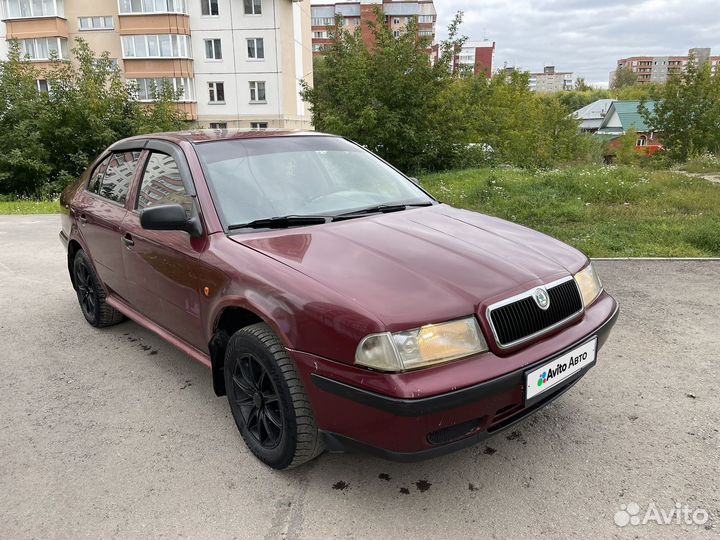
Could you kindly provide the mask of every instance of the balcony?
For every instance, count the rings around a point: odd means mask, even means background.
[[[134,15],[120,14],[119,19],[119,30],[120,35],[166,34],[179,34],[190,35],[189,18],[186,14],[166,13],[164,14],[152,14]]]
[[[175,78],[193,78],[193,67],[192,60],[186,59],[139,59],[125,58],[124,63],[125,77],[129,79],[158,78],[168,77]]]
[[[68,38],[68,27],[67,22],[64,18],[56,17],[44,17],[40,18],[30,18],[5,20],[6,28],[6,39],[17,39],[19,40],[37,38],[50,37]]]

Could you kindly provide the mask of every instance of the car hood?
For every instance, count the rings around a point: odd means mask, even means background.
[[[233,240],[288,266],[361,306],[379,319],[389,331],[470,315],[488,304],[536,285],[549,282],[576,272],[586,264],[587,259],[582,253],[559,241],[537,232],[503,220],[439,204],[434,206],[372,216],[323,225],[246,235],[233,235]]]

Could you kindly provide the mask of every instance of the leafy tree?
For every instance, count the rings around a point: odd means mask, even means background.
[[[448,39],[439,45],[439,59],[433,63],[428,53],[429,41],[417,36],[417,23],[411,20],[405,33],[396,39],[383,23],[370,24],[376,45],[372,48],[365,47],[359,29],[352,35],[337,24],[333,41],[316,64],[314,88],[304,84],[303,97],[310,105],[315,126],[318,130],[344,135],[365,145],[399,167],[409,171],[446,169],[498,162],[522,166],[548,166],[565,159],[572,159],[584,150],[582,141],[577,135],[577,125],[557,99],[538,96],[528,89],[528,74],[517,71],[499,73],[491,79],[484,77],[464,77],[462,72],[454,69],[453,60],[465,39],[459,32],[463,14],[459,12],[449,28]],[[385,18],[377,11],[379,22]]]
[[[578,77],[575,82],[574,89],[575,90],[580,92],[584,92],[591,91],[592,87],[587,84],[584,77]]]
[[[614,73],[612,80],[610,85],[612,89],[619,89],[627,86],[631,86],[637,84],[637,76],[630,67],[618,67]]]
[[[706,62],[699,63],[691,59],[683,73],[670,78],[666,85],[655,92],[653,97],[658,100],[653,112],[643,105],[640,110],[646,121],[662,133],[662,138],[671,158],[675,160],[685,161],[692,156],[707,152],[716,154],[720,152],[720,77],[713,76],[710,64]]]
[[[47,196],[59,192],[70,182],[82,173],[93,158],[108,146],[119,139],[144,132],[179,129],[185,124],[183,115],[177,111],[173,102],[176,96],[164,89],[156,94],[158,103],[148,106],[137,101],[132,87],[128,86],[106,51],[98,59],[84,40],[78,38],[72,51],[74,59],[72,63],[53,57],[47,70],[41,71],[21,56],[19,44],[11,41],[8,60],[0,62],[0,149],[0,193]],[[47,79],[49,92],[37,92],[36,79]]]

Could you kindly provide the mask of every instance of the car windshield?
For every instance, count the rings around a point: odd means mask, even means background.
[[[360,147],[341,138],[325,136],[285,136],[213,141],[196,145],[215,204],[219,210],[226,227],[286,216],[336,216],[366,209],[380,210],[387,205],[420,205],[433,204],[431,198],[401,174],[370,153]]]

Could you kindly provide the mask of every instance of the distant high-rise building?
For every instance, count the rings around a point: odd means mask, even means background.
[[[335,27],[337,16],[341,16],[343,28],[353,33],[359,26],[365,44],[369,47],[373,47],[373,36],[368,22],[375,21],[375,8],[380,7],[385,18],[385,23],[398,38],[404,32],[411,18],[416,18],[418,23],[418,35],[430,38],[431,42],[435,42],[437,15],[433,0],[406,1],[402,0],[360,0],[356,2],[336,2],[321,0],[312,0],[312,43],[314,55],[322,54],[322,49],[331,42],[331,34]]]
[[[560,72],[556,71],[554,66],[545,66],[542,72],[530,73],[529,86],[532,91],[543,93],[550,93],[573,90],[574,85],[574,76],[572,72]]]
[[[485,74],[488,78],[492,76],[493,70],[495,51],[495,41],[467,41],[463,46],[460,52],[455,58],[455,68],[464,69],[471,72],[475,75]]]
[[[720,62],[720,56],[711,56],[711,48],[694,48],[689,50],[688,55],[682,56],[639,56],[624,58],[617,61],[616,69],[629,69],[635,74],[637,83],[641,84],[666,82],[673,75],[683,73],[691,57],[700,62],[710,62],[712,71],[718,73]],[[610,84],[612,85],[616,71],[612,71],[610,75]]]

